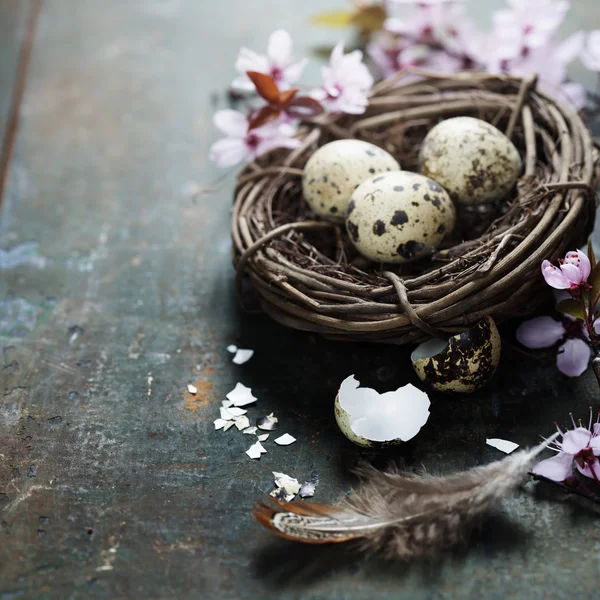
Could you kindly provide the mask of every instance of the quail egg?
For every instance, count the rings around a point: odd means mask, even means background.
[[[346,139],[331,142],[318,149],[309,159],[305,165],[302,180],[302,188],[304,197],[314,212],[322,217],[335,222],[343,222],[349,198],[354,190],[365,180],[374,175],[384,172],[399,170],[400,166],[391,154],[375,145],[360,140]]]
[[[415,437],[428,420],[430,403],[428,395],[411,384],[404,385],[396,390],[380,394],[376,390],[361,386],[352,374],[342,382],[335,400],[335,419],[342,433],[351,441],[359,446],[368,447],[399,444]]]
[[[402,263],[417,259],[435,251],[443,239],[454,227],[456,216],[455,207],[445,190],[433,180],[418,174],[406,171],[397,171],[374,176],[362,183],[353,193],[347,208],[346,219],[346,226],[350,239],[361,254],[375,262]]]
[[[522,161],[518,150],[508,137],[494,126],[482,120],[470,117],[456,117],[442,121],[431,129],[423,141],[419,157],[419,167],[422,174],[434,179],[447,190],[453,200],[461,204],[468,205],[491,202],[505,197],[518,181],[522,170]]]
[[[485,385],[493,376],[500,361],[501,349],[501,339],[494,320],[488,316],[463,333],[450,337],[448,341],[442,340],[430,340],[418,346],[411,355],[413,367],[420,379],[439,391],[467,393],[475,392]]]

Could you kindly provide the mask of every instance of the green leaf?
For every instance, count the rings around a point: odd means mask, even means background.
[[[593,249],[592,236],[590,235],[588,239],[587,252],[588,257],[591,263],[592,270],[594,269],[596,265],[596,261],[595,256]]]
[[[577,300],[571,298],[563,300],[556,305],[555,309],[559,312],[564,313],[579,319],[584,319],[584,316],[581,305]]]
[[[351,25],[353,21],[353,11],[344,9],[337,10],[334,10],[321,12],[313,16],[311,20],[313,24],[330,27],[345,27]]]

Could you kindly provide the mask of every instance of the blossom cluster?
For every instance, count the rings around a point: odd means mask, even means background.
[[[472,70],[521,76],[537,73],[539,90],[569,102],[578,110],[586,105],[586,94],[582,85],[567,80],[567,66],[579,57],[586,68],[600,73],[600,29],[587,34],[580,30],[562,40],[558,33],[570,7],[570,0],[506,0],[505,8],[493,12],[491,31],[481,31],[470,17],[465,0],[355,0],[355,13],[349,16],[347,23],[357,25],[366,40],[366,51],[379,76],[387,77],[406,69],[415,67],[445,73]],[[336,45],[331,54],[328,65],[321,69],[322,82],[318,88],[303,88],[303,97],[299,82],[308,63],[308,59],[294,60],[292,37],[283,29],[270,34],[265,55],[245,47],[240,49],[234,66],[238,74],[232,83],[232,89],[240,93],[256,92],[266,104],[251,106],[246,113],[229,109],[218,111],[214,118],[215,126],[226,136],[211,146],[209,157],[217,166],[226,167],[242,162],[250,162],[274,148],[294,148],[300,144],[296,137],[299,123],[322,114],[360,114],[365,111],[374,79],[365,64],[360,49],[345,53],[343,43]],[[405,78],[419,76],[408,73]]]
[[[596,422],[592,424],[592,412],[590,408],[590,417],[588,426],[584,427],[580,422],[578,426],[572,417],[573,429],[564,432],[556,425],[558,431],[562,437],[562,442],[555,441],[548,447],[557,453],[554,457],[540,461],[531,471],[535,474],[559,482],[567,481],[573,476],[573,467],[575,466],[578,472],[587,477],[593,479],[600,485],[600,463],[598,459],[600,452],[600,415]]]
[[[387,77],[402,69],[415,66],[434,71],[450,73],[465,69],[524,76],[534,73],[538,74],[538,87],[551,95],[561,97],[580,110],[586,105],[585,89],[579,84],[566,81],[568,65],[579,56],[588,69],[600,72],[600,30],[587,35],[581,30],[564,39],[559,38],[559,30],[570,7],[568,0],[506,0],[506,8],[492,12],[492,26],[490,31],[481,31],[470,17],[464,0],[420,0],[414,3],[403,0],[386,0],[387,13],[396,11],[399,16],[391,16],[385,20],[383,29],[375,34],[368,46],[368,52],[382,76]]]
[[[259,107],[251,108],[248,114],[229,109],[218,111],[214,117],[215,126],[226,136],[211,146],[209,157],[217,166],[226,167],[242,162],[249,162],[277,147],[294,148],[300,143],[295,137],[300,120],[317,116],[319,112],[361,114],[367,106],[369,93],[374,80],[363,61],[362,51],[356,50],[345,54],[343,44],[339,43],[332,51],[328,66],[322,68],[322,83],[320,87],[308,90],[308,94],[303,97],[298,96],[299,88],[295,87],[307,64],[306,58],[295,63],[293,56],[293,44],[290,34],[283,30],[277,30],[269,37],[266,56],[244,47],[240,50],[235,65],[238,75],[231,85],[233,89],[241,92],[254,91],[267,103]]]
[[[542,274],[547,284],[554,289],[558,303],[556,307],[561,316],[559,320],[549,316],[539,316],[523,322],[517,330],[516,337],[521,344],[532,349],[549,348],[559,343],[557,358],[558,369],[564,374],[570,377],[579,376],[586,370],[592,353],[591,346],[597,346],[597,337],[600,332],[600,318],[596,318],[596,307],[598,303],[598,284],[593,284],[600,279],[600,267],[596,268],[595,260],[590,250],[592,260],[582,251],[572,251],[567,253],[564,258],[559,260],[559,266],[552,265],[549,260],[544,260],[541,267]]]

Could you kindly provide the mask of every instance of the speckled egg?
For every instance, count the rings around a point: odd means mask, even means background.
[[[362,255],[374,261],[392,263],[403,263],[423,257],[435,251],[446,235],[452,231],[456,217],[455,207],[445,190],[433,180],[418,174],[406,171],[397,171],[374,176],[362,183],[353,193],[347,208],[346,219],[346,226],[350,239]]]
[[[307,202],[315,213],[329,220],[343,222],[348,202],[353,192],[363,181],[379,173],[400,170],[400,165],[391,154],[372,144],[363,141],[346,139],[330,142],[314,152],[305,165],[302,181],[303,194]]]
[[[422,174],[434,179],[447,190],[453,200],[461,204],[469,205],[490,202],[501,199],[507,195],[517,182],[522,170],[522,162],[519,152],[510,139],[494,126],[484,121],[470,117],[458,117],[445,120],[433,127],[424,139],[419,158],[419,169]]]
[[[475,392],[488,383],[496,371],[501,355],[501,339],[494,321],[489,315],[470,329],[446,340],[431,340],[419,345],[411,355],[413,367],[419,378],[438,391],[466,393]]]

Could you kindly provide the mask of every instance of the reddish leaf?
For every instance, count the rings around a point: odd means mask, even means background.
[[[254,113],[249,120],[249,125],[248,129],[251,130],[260,127],[265,124],[276,118],[280,115],[280,109],[270,105],[266,105]]]
[[[286,106],[286,111],[289,115],[300,118],[312,117],[323,113],[325,108],[315,99],[308,97],[301,97],[299,98],[295,98]]]
[[[288,90],[279,93],[279,105],[284,106],[290,103],[294,98],[299,90],[296,88]]]
[[[247,75],[254,84],[259,95],[271,104],[279,104],[280,93],[277,85],[272,77],[255,71],[248,71]]]

